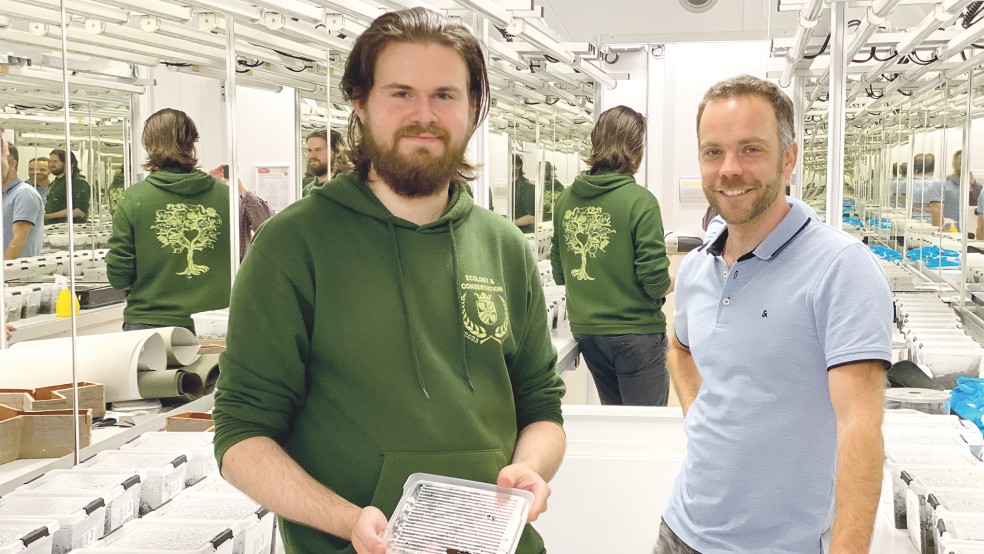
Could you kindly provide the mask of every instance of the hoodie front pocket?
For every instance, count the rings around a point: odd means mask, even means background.
[[[372,499],[370,504],[378,508],[389,518],[403,494],[403,486],[410,475],[414,473],[426,473],[495,484],[499,472],[506,464],[506,459],[502,451],[497,449],[475,451],[432,452],[418,453],[385,453],[383,464]]]

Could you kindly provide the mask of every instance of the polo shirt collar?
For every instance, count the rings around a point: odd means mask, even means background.
[[[809,207],[804,203],[794,201],[787,196],[787,203],[790,209],[782,220],[750,254],[764,260],[770,259],[798,233],[813,218]],[[726,225],[711,242],[706,243],[699,249],[710,255],[719,256],[723,253],[723,249],[728,236],[728,229]],[[743,258],[748,257],[747,253]]]
[[[5,193],[12,189],[19,184],[23,182],[19,177],[16,177],[9,185],[5,186],[2,188],[4,193]]]

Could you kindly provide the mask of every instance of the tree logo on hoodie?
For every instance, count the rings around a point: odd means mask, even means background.
[[[206,273],[210,267],[194,263],[194,253],[209,248],[213,248],[218,238],[222,221],[215,208],[207,208],[201,205],[181,203],[177,204],[167,204],[165,209],[156,211],[155,224],[150,227],[157,230],[157,239],[165,248],[170,246],[175,254],[186,253],[187,269],[176,274],[192,277]]]
[[[580,256],[581,262],[580,267],[571,270],[571,275],[578,280],[595,280],[587,273],[587,262],[589,257],[594,259],[599,251],[603,252],[609,243],[609,235],[616,232],[611,226],[611,215],[602,211],[601,207],[576,207],[564,212],[563,227],[568,250]]]

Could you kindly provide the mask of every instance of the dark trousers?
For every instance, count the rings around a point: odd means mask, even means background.
[[[159,325],[146,324],[138,323],[123,323],[122,328],[123,331],[132,331],[161,328],[165,326]],[[184,327],[194,334],[195,332],[194,327]]]
[[[653,551],[653,554],[700,554],[698,551],[692,548],[685,543],[669,528],[665,522],[661,520],[658,541]]]
[[[625,405],[666,406],[669,392],[669,379],[666,367],[667,341],[666,333],[649,334],[601,335],[574,334],[598,390],[602,405]]]

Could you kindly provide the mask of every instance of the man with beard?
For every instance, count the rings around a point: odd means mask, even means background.
[[[308,196],[315,186],[321,186],[329,180],[329,160],[332,178],[343,172],[351,169],[345,163],[342,155],[343,145],[341,134],[333,129],[330,133],[330,153],[328,139],[329,135],[325,129],[319,129],[308,135],[306,139],[307,165],[309,176],[302,181],[302,197]]]
[[[353,107],[348,130],[355,172],[343,174],[267,222],[257,234],[234,287],[227,340],[215,402],[215,448],[224,478],[279,515],[287,552],[384,554],[380,535],[401,496],[406,477],[418,471],[526,489],[534,495],[530,522],[546,509],[548,483],[562,459],[565,443],[560,404],[565,387],[557,374],[537,264],[522,234],[509,221],[474,205],[462,182],[474,178],[475,168],[463,158],[467,142],[489,108],[489,87],[484,57],[477,39],[464,27],[424,8],[415,8],[381,15],[355,42],[339,86]],[[543,540],[527,525],[517,550],[522,554],[544,553]]]
[[[63,223],[68,221],[66,165],[66,151],[57,148],[50,153],[50,171],[56,178],[51,182],[45,205],[45,224]],[[80,172],[80,168],[74,153],[69,152],[72,173],[73,207],[72,214],[74,223],[83,223],[87,221],[91,194],[91,187]]]
[[[49,186],[49,166],[50,162],[49,158],[43,157],[38,157],[28,161],[28,173],[30,178],[25,182],[34,186],[42,198],[42,202],[46,202]]]
[[[698,150],[704,193],[725,222],[703,246],[687,255],[680,268],[675,287],[675,335],[669,354],[670,370],[686,419],[687,453],[660,527],[656,553],[814,552],[853,553],[868,551],[880,489],[883,455],[881,431],[885,371],[891,359],[890,338],[893,310],[888,282],[869,249],[849,235],[819,223],[806,205],[787,198],[781,193],[794,168],[798,148],[793,139],[794,118],[792,102],[775,84],[748,75],[716,83],[706,94],[697,112]]]

